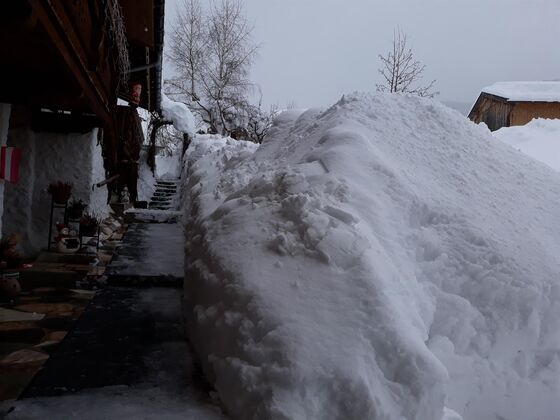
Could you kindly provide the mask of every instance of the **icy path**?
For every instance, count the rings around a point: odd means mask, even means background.
[[[194,366],[187,343],[184,338],[181,311],[181,290],[168,288],[134,289],[128,288],[107,288],[100,293],[80,320],[77,327],[51,358],[42,372],[35,378],[24,399],[11,404],[14,408],[7,419],[110,419],[223,419],[220,410],[210,402],[206,393],[194,374]]]
[[[182,280],[184,274],[183,261],[184,257],[183,242],[183,233],[181,225],[176,223],[134,223],[129,226],[122,245],[108,268],[109,277],[124,280],[134,277],[157,282]]]

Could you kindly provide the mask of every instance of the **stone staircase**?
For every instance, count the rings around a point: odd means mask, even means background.
[[[149,209],[156,210],[175,210],[176,204],[176,200],[178,189],[178,180],[165,180],[157,179],[155,185],[156,189],[149,203]]]

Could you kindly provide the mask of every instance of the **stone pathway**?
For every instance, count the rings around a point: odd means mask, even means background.
[[[106,265],[111,261],[114,250],[118,248],[126,227],[123,218],[112,215],[103,220],[101,233],[102,245],[98,251],[95,246],[86,248],[77,254],[62,254],[55,252],[44,252],[33,262],[32,266],[20,272],[19,281],[23,291],[17,296],[10,298],[0,297],[0,401],[14,400],[20,396],[51,355],[56,353],[61,342],[68,334],[94,296],[94,291],[101,286],[100,281],[103,277]]]
[[[18,398],[38,371],[54,352],[94,296],[93,292],[60,288],[44,287],[30,290],[21,294],[17,301],[8,308],[0,308],[0,401]]]
[[[21,400],[4,407],[9,420],[48,419],[112,420],[129,419],[189,419],[204,420],[225,419],[220,409],[211,399],[189,350],[188,344],[185,339],[181,313],[181,290],[176,288],[124,288],[108,287],[99,293],[83,315],[75,329],[51,357],[43,370],[37,375]]]

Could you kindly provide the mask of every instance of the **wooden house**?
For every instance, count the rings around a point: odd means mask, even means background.
[[[469,119],[476,123],[484,122],[492,132],[504,127],[524,125],[536,118],[542,118],[555,119],[560,118],[560,82],[543,82],[534,81],[530,82],[500,82],[483,89],[480,95],[469,114]]]
[[[127,143],[122,134],[123,119],[135,113],[135,107],[118,107],[117,100],[132,101],[152,113],[161,113],[161,81],[164,26],[164,0],[11,0],[0,2],[0,146],[18,148],[21,152],[20,182],[13,184],[0,180],[0,229],[3,234],[17,232],[29,250],[37,250],[44,242],[44,230],[48,229],[44,207],[50,207],[50,199],[46,191],[47,182],[59,180],[73,182],[77,197],[87,200],[93,184],[105,180],[113,180],[103,187],[105,198],[112,189],[124,188],[118,183],[124,178],[136,183],[138,159],[122,152]],[[102,161],[101,172],[92,177],[92,162],[96,159]],[[140,149],[141,142],[132,149]]]

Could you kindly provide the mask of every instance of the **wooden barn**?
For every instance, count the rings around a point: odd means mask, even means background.
[[[560,119],[560,82],[546,82],[532,81],[530,82],[500,82],[484,88],[469,114],[469,119],[476,123],[484,122],[492,132],[504,127],[524,125],[536,118]]]

